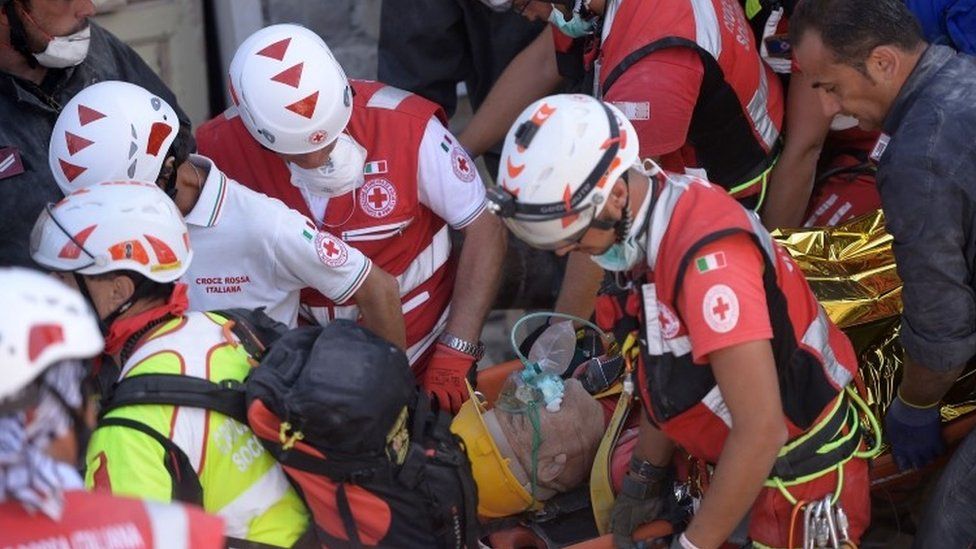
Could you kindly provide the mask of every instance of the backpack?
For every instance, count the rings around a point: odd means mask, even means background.
[[[217,383],[197,378],[157,373],[122,379],[102,402],[102,415],[117,407],[138,404],[169,404],[214,410],[247,425],[279,463],[313,515],[313,526],[296,546],[319,545],[331,547],[412,546],[456,548],[477,546],[478,532],[476,488],[464,448],[449,429],[450,415],[432,412],[426,395],[417,389],[404,354],[384,340],[349,321],[336,321],[325,327],[304,327],[290,330],[258,311],[238,309],[214,312],[234,322],[231,329],[259,365],[243,384],[233,381]],[[166,466],[174,481],[173,499],[198,504],[202,501],[202,487],[186,455],[170,440],[138,422],[120,418],[102,418],[98,424],[132,427],[156,439],[166,450]]]

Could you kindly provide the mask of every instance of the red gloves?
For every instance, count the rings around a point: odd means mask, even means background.
[[[427,366],[421,386],[433,397],[437,398],[440,409],[456,414],[462,405],[470,396],[464,381],[474,374],[476,358],[451,348],[441,343],[437,343],[433,354]]]

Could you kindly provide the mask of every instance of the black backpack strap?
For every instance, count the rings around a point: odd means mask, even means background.
[[[224,538],[225,542],[224,549],[282,549],[282,547],[275,545],[227,536]]]
[[[233,380],[225,380],[219,384],[211,381],[189,376],[170,374],[143,374],[124,378],[116,384],[109,398],[103,401],[101,415],[120,407],[133,405],[152,404],[194,407],[215,411],[234,419],[243,424],[247,425],[247,414],[245,394],[240,382]]]
[[[347,496],[344,482],[339,482],[336,495],[338,512],[352,547],[362,547],[362,543],[359,537],[358,530]]]
[[[260,361],[274,342],[283,334],[288,331],[288,326],[273,319],[264,312],[265,307],[255,309],[235,308],[210,311],[232,322],[231,331],[239,339],[245,350],[254,360]]]
[[[138,431],[152,438],[164,448],[164,465],[173,481],[172,499],[201,506],[203,502],[203,490],[196,472],[190,463],[185,453],[174,443],[168,438],[143,423],[126,418],[110,417],[111,418],[100,418],[98,428],[109,426],[124,427]]]

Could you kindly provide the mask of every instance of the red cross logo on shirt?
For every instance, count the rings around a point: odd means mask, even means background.
[[[379,210],[383,208],[388,200],[388,195],[379,187],[374,187],[367,196],[367,200],[371,203],[374,209]]]
[[[702,314],[707,325],[716,333],[726,333],[737,327],[739,316],[739,305],[738,298],[734,290],[725,284],[715,284],[705,294],[702,303]]]
[[[366,181],[361,190],[359,197],[359,203],[363,212],[372,217],[377,218],[385,217],[393,212],[397,203],[397,190],[391,182],[383,178],[374,178]]]
[[[474,180],[476,174],[470,164],[470,160],[466,152],[460,146],[455,146],[451,152],[451,159],[453,172],[458,179],[464,182],[470,182]]]
[[[716,306],[712,310],[713,313],[719,316],[720,319],[724,321],[726,319],[726,315],[730,308],[729,304],[725,302],[721,296],[717,298]]]
[[[324,265],[335,268],[340,267],[346,263],[349,255],[348,250],[345,246],[336,241],[335,237],[324,232],[317,233],[315,241],[316,251],[320,260]]]

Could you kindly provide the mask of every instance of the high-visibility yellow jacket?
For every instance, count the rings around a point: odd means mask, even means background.
[[[185,453],[203,486],[203,509],[224,518],[228,537],[290,548],[308,528],[309,515],[303,501],[291,486],[280,466],[264,448],[247,426],[215,411],[181,406],[148,404],[119,407],[108,412],[104,418],[121,418],[139,422],[168,438]],[[149,333],[123,366],[121,378],[150,374],[180,374],[219,382],[225,380],[243,381],[250,370],[247,352],[224,327],[228,321],[217,314],[193,312],[164,323]],[[173,496],[174,481],[164,464],[165,448],[153,437],[129,427],[108,425],[97,428],[87,450],[86,485],[90,488],[107,489],[116,494],[169,502]]]

